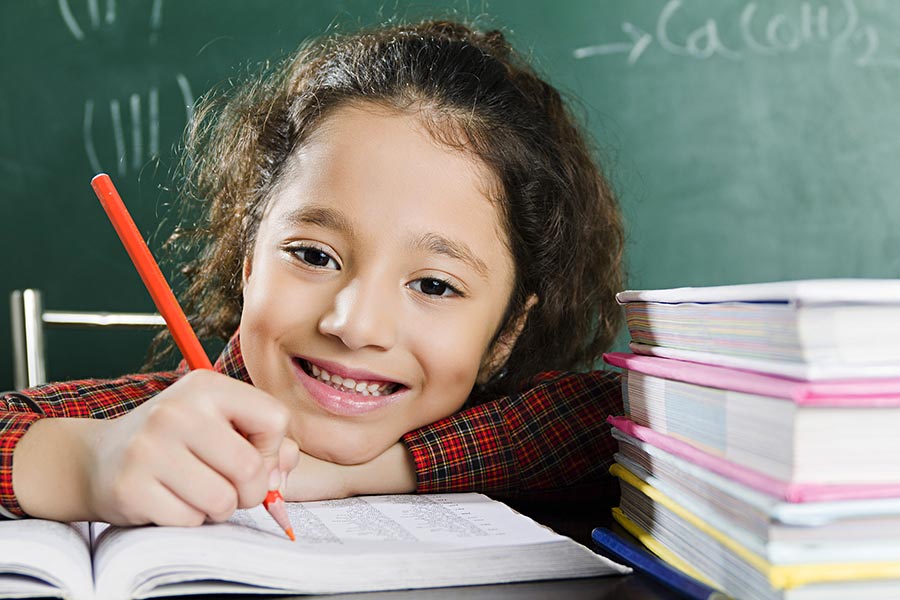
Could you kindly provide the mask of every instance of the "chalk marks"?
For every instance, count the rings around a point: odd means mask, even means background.
[[[103,163],[113,164],[118,176],[124,176],[130,171],[138,172],[147,160],[158,157],[160,150],[160,94],[158,85],[154,85],[143,95],[137,92],[125,93],[109,99],[87,98],[84,103],[82,130],[85,153],[92,170],[96,172],[106,170]],[[57,0],[59,12],[63,22],[75,40],[81,42],[94,32],[119,27],[131,26],[128,19],[120,19],[118,0]],[[150,46],[157,44],[163,21],[163,0],[154,0],[137,4],[142,10],[148,6],[147,22]],[[192,118],[195,100],[190,83],[184,73],[174,73],[181,105],[184,109],[186,124]],[[102,157],[102,148],[114,148],[114,157]],[[102,131],[106,143],[98,143],[98,131]],[[138,24],[144,18],[138,14]],[[121,39],[117,36],[108,39]]]
[[[761,17],[760,2],[746,2],[735,17],[738,34],[727,39],[722,35],[718,20],[706,18],[697,23],[690,23],[691,18],[685,15],[683,0],[668,0],[658,14],[651,34],[629,21],[622,22],[621,29],[627,40],[579,47],[571,53],[576,60],[624,53],[628,66],[635,66],[656,41],[656,47],[671,55],[699,60],[704,60],[716,57],[737,61],[753,55],[771,57],[793,53],[806,46],[827,49],[835,55],[846,54],[860,67],[887,67],[900,69],[900,59],[880,56],[881,34],[874,24],[862,23],[855,0],[842,0],[836,5],[808,0],[792,5],[792,13],[780,12]],[[689,34],[676,36],[673,32],[683,30],[687,18]],[[678,28],[672,24],[678,19]],[[771,5],[762,3],[767,9]]]
[[[84,39],[85,36],[73,14],[69,5],[68,0],[58,0],[59,7],[62,18],[75,39],[80,41]]]
[[[123,103],[117,98],[108,100],[109,118],[112,140],[115,151],[115,168],[118,175],[123,176],[130,171],[138,172],[147,160],[158,157],[160,149],[160,103],[158,87],[152,86],[146,94],[146,100],[138,93],[127,94],[127,111],[123,111]],[[92,170],[96,172],[107,170],[97,151],[97,121],[99,117],[94,109],[97,105],[94,98],[85,100],[83,118],[83,133],[85,153]],[[183,73],[177,73],[175,78],[180,94],[179,100],[185,110],[185,123],[189,122],[193,114],[194,100],[189,81]]]
[[[159,152],[159,108],[158,91],[156,87],[152,87],[148,95],[148,116],[150,125],[149,134],[149,144],[148,151],[151,156],[157,156]]]
[[[640,29],[629,22],[622,23],[622,31],[631,38],[630,42],[606,44],[582,47],[577,49],[573,52],[574,57],[578,59],[587,58],[591,56],[624,53],[628,53],[628,64],[635,64],[648,46],[652,43],[653,37]]]
[[[180,73],[176,75],[176,80],[181,91],[186,113],[186,122],[188,122],[192,119],[194,106],[194,98],[192,94],[189,82],[183,74]]]
[[[158,40],[158,36],[162,22],[162,4],[163,0],[153,0],[150,18],[150,27],[151,31],[150,36],[150,40],[151,44],[156,44]]]
[[[87,20],[92,31],[100,31],[104,26],[111,27],[116,25],[117,17],[117,0],[105,0],[105,6],[101,17],[101,0],[86,0]],[[76,17],[69,0],[58,0],[58,8],[64,23],[74,38],[79,41],[84,41],[86,37],[85,30],[81,25]],[[157,43],[162,23],[162,8],[163,0],[153,0],[148,21],[149,27],[149,40],[152,45]]]
[[[119,175],[124,175],[126,166],[126,156],[124,134],[122,127],[120,105],[117,99],[110,100],[110,113],[113,129],[113,135],[115,143],[118,169]]]

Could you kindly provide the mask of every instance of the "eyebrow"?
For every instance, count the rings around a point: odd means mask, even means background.
[[[323,206],[305,206],[291,211],[283,215],[280,220],[283,224],[288,226],[307,225],[315,225],[323,228],[335,230],[344,233],[349,237],[355,237],[354,230],[349,220],[343,213],[332,208]]]
[[[453,259],[459,260],[467,264],[483,278],[487,279],[489,270],[485,262],[478,258],[475,254],[465,243],[458,241],[454,241],[435,233],[428,233],[421,236],[415,240],[413,247],[424,249],[432,253],[447,256]]]

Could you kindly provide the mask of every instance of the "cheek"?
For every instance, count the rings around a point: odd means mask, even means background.
[[[483,335],[458,335],[445,338],[444,343],[424,344],[419,356],[424,368],[427,386],[425,407],[431,420],[445,417],[457,411],[466,401],[476,380],[488,341]]]

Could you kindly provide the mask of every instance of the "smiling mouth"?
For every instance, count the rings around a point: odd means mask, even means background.
[[[294,362],[299,365],[304,372],[311,377],[341,392],[358,394],[362,396],[370,396],[381,397],[393,394],[406,387],[401,384],[387,381],[356,380],[349,378],[344,378],[339,375],[332,374],[326,370],[303,359],[295,358]]]

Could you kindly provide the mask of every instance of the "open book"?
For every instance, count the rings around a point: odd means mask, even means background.
[[[99,523],[69,524],[38,520],[0,521],[0,598],[44,596],[78,600],[140,598],[186,594],[236,593],[275,594],[330,593],[469,585],[627,573],[631,571],[481,494],[371,496],[310,503],[289,503],[287,507],[298,539],[291,543],[262,507],[237,511],[229,522],[193,528],[151,527],[121,528]]]

